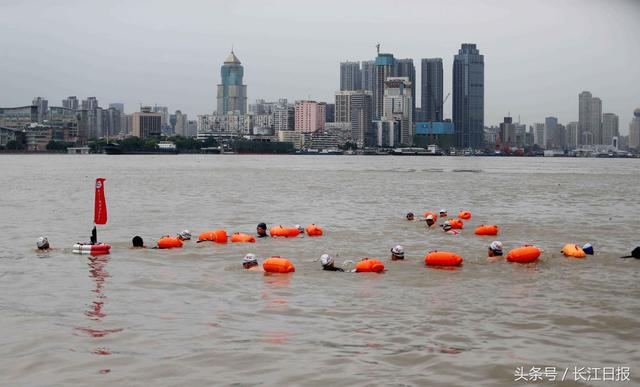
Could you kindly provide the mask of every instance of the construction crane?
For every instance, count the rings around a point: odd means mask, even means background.
[[[443,106],[444,104],[447,100],[450,95],[450,93],[448,93],[441,104],[435,109],[435,115],[436,121],[443,121],[443,117],[439,117],[439,113],[442,113]]]

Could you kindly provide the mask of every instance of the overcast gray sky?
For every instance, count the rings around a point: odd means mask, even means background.
[[[545,116],[554,115],[563,123],[577,120],[578,93],[586,89],[603,100],[603,111],[619,114],[621,133],[627,133],[633,109],[640,106],[640,0],[469,0],[441,1],[337,0],[307,1],[297,0],[173,1],[0,0],[0,106],[28,105],[34,96],[47,96],[50,105],[59,106],[66,95],[96,96],[103,107],[112,102],[124,102],[127,113],[138,109],[139,103],[166,105],[172,111],[179,109],[193,117],[214,110],[219,68],[232,45],[243,64],[250,103],[259,97],[269,100],[280,98],[331,101],[339,85],[339,61],[374,59],[376,42],[399,58],[413,58],[419,75],[421,57],[443,57],[446,93],[451,91],[452,59],[462,42],[475,42],[485,58],[485,125],[497,124],[508,111],[524,123],[542,122]],[[445,117],[450,117],[451,97],[445,107]]]

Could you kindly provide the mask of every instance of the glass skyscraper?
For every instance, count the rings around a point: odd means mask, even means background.
[[[247,111],[247,102],[246,85],[243,85],[243,67],[240,61],[235,55],[232,50],[225,60],[221,70],[221,83],[217,87],[217,113],[223,115],[231,113],[244,115]]]
[[[441,122],[443,119],[443,66],[441,58],[425,58],[421,60],[421,105],[422,119],[429,122]]]
[[[458,54],[454,56],[453,73],[453,120],[455,128],[457,148],[481,148],[483,144],[484,124],[484,58],[474,44],[462,44]]]

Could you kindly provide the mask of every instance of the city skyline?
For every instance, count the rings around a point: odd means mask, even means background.
[[[169,7],[162,3],[152,8],[147,4],[101,3],[93,6],[72,2],[62,2],[52,9],[48,3],[26,4],[11,2],[0,6],[4,27],[14,38],[0,41],[0,49],[8,53],[8,59],[1,64],[3,87],[0,106],[24,106],[36,96],[47,97],[50,106],[62,106],[60,101],[70,95],[96,96],[106,105],[110,102],[124,102],[127,112],[135,111],[140,104],[169,106],[171,111],[180,110],[193,117],[215,111],[216,87],[219,82],[219,67],[233,44],[245,67],[244,84],[248,85],[248,101],[286,98],[291,101],[309,99],[331,103],[339,87],[339,62],[375,59],[375,43],[380,42],[382,52],[392,53],[395,58],[412,58],[416,68],[416,102],[420,101],[420,62],[422,58],[443,58],[444,95],[451,92],[453,57],[462,43],[474,43],[486,58],[485,125],[497,125],[508,112],[523,123],[532,124],[552,115],[565,123],[578,121],[577,95],[586,89],[602,99],[602,113],[614,113],[621,118],[620,133],[627,134],[626,124],[640,101],[634,85],[640,83],[640,74],[631,67],[639,61],[640,54],[631,48],[640,28],[634,21],[640,14],[640,6],[635,2],[619,0],[601,4],[595,2],[571,1],[553,5],[522,1],[518,8],[496,1],[479,6],[463,1],[455,5],[437,5],[444,13],[430,24],[436,29],[448,22],[450,27],[435,36],[417,36],[416,26],[398,29],[398,25],[416,18],[413,14],[437,4],[432,2],[401,2],[397,12],[405,12],[405,19],[380,13],[372,2],[357,16],[329,18],[327,10],[312,6],[291,24],[293,29],[307,23],[308,27],[299,37],[292,33],[283,35],[280,44],[270,39],[282,26],[263,30],[267,23],[282,17],[276,14],[291,3],[268,4],[248,3],[248,16],[238,20],[240,7],[227,3],[219,9],[220,26],[201,29],[185,25],[184,32],[169,18]],[[88,45],[81,33],[88,22],[82,18],[72,24],[66,11],[92,18],[103,12],[114,17],[113,23],[121,28],[112,29],[101,19],[96,21],[91,38],[95,44]],[[22,14],[41,19],[43,26],[64,21],[67,28],[52,33],[48,44],[34,38],[42,31],[22,19]],[[589,19],[614,18],[619,29],[606,29],[604,23],[584,26],[563,18],[577,13]],[[322,25],[351,25],[358,32],[339,39]],[[296,44],[318,33],[331,44],[302,46]],[[187,12],[209,9],[188,5],[175,11],[197,21],[201,17]],[[142,12],[139,25],[133,26],[126,7]],[[151,25],[153,18],[169,23],[169,28],[161,30]],[[444,106],[444,118],[452,118],[451,97]],[[456,30],[463,24],[476,29],[473,34]],[[485,26],[502,19],[502,31]],[[374,28],[378,22],[389,22],[388,30]],[[525,13],[539,24],[516,17]],[[218,33],[233,22],[240,27]],[[173,33],[179,36],[181,45],[173,45]],[[453,11],[466,11],[456,22]],[[466,12],[470,10],[479,17],[474,22]],[[337,2],[328,1],[325,8],[339,6]],[[72,52],[75,46],[81,47],[82,55]],[[99,55],[86,58],[99,48]],[[74,35],[73,45],[67,40]]]

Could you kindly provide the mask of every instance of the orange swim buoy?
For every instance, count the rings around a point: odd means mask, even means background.
[[[157,243],[159,249],[175,248],[179,248],[183,246],[183,242],[178,238],[176,237],[172,237],[166,236],[161,238],[160,238]]]
[[[430,211],[425,211],[423,214],[425,218],[429,215],[431,215],[433,218],[434,222],[437,221],[438,217],[439,216],[435,213]]]
[[[300,232],[297,228],[293,227],[284,227],[280,225],[281,226],[277,226],[270,229],[270,236],[273,237],[294,237],[299,236]]]
[[[458,266],[462,264],[463,260],[460,256],[456,254],[451,252],[441,251],[432,251],[427,254],[424,259],[425,265],[430,266]]]
[[[363,258],[362,260],[356,263],[355,268],[356,272],[381,272],[385,270],[384,264],[380,260],[367,258]]]
[[[576,244],[567,244],[562,248],[561,252],[565,257],[586,258],[586,254],[582,248]]]
[[[231,236],[231,241],[235,243],[255,243],[255,238],[251,235],[243,233],[237,233],[239,232],[235,233]]]
[[[510,251],[506,257],[507,261],[514,262],[525,263],[532,262],[538,259],[541,253],[540,249],[534,246],[528,245],[516,248]]]
[[[452,229],[462,229],[464,225],[463,221],[459,219],[450,219],[448,221],[451,226]]]
[[[323,234],[323,229],[318,226],[315,225],[315,224],[311,224],[307,226],[305,230],[306,230],[307,235],[312,236],[322,236]]]
[[[274,273],[290,273],[295,272],[295,267],[288,259],[277,256],[273,256],[263,261],[263,268],[265,272]]]
[[[497,225],[479,225],[475,230],[475,234],[480,236],[487,235],[497,235],[499,231],[499,229]]]
[[[227,233],[225,230],[221,229],[217,229],[215,230],[207,231],[200,234],[198,238],[198,241],[209,241],[217,243],[227,243]]]
[[[471,212],[469,211],[460,211],[458,215],[458,216],[460,219],[469,220],[471,219]]]

